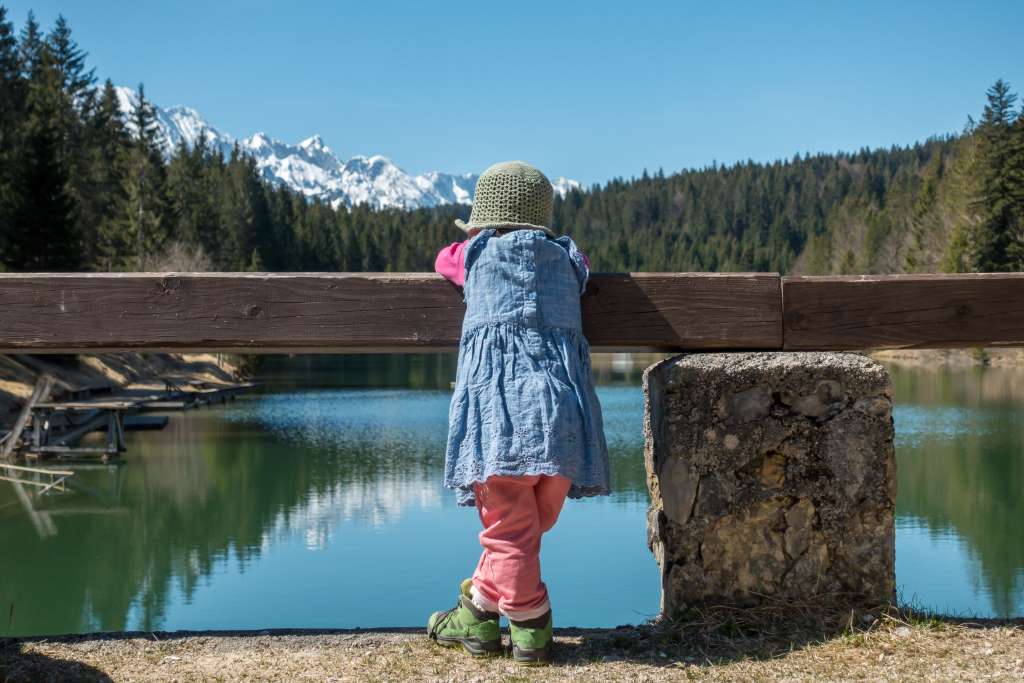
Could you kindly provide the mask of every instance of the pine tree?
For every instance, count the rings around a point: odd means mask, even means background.
[[[58,15],[54,28],[46,38],[45,47],[60,81],[60,91],[63,96],[59,101],[59,108],[56,113],[56,125],[62,136],[62,156],[68,159],[69,168],[75,172],[75,158],[83,145],[83,119],[90,115],[95,103],[95,94],[93,88],[95,81],[94,71],[85,69],[85,59],[86,55],[72,38],[71,30],[63,16]]]
[[[94,240],[95,216],[82,214],[83,204],[90,202],[101,189],[91,182],[89,164],[90,158],[89,120],[95,115],[96,99],[94,71],[85,67],[86,53],[80,49],[65,18],[59,15],[53,28],[46,38],[45,45],[60,79],[62,96],[56,102],[57,107],[55,124],[60,136],[61,143],[58,158],[65,167],[68,177],[68,192],[79,212],[76,216],[77,229],[86,244]]]
[[[27,52],[22,44],[23,54],[32,68],[29,76],[24,120],[21,134],[22,148],[17,160],[13,185],[19,199],[11,221],[5,255],[9,267],[24,270],[75,270],[81,266],[81,249],[74,219],[75,205],[67,190],[69,173],[60,156],[63,142],[58,125],[60,105],[63,94],[60,73],[53,55],[45,44],[41,43]],[[23,40],[32,43],[38,35],[31,16]]]
[[[5,254],[16,206],[20,199],[14,187],[16,176],[14,172],[16,168],[20,143],[19,130],[24,101],[24,80],[21,75],[18,47],[13,25],[8,21],[6,8],[0,5],[0,269],[8,259]]]
[[[41,57],[44,41],[39,25],[35,18],[34,12],[30,10],[27,15],[26,22],[19,39],[19,65],[24,78],[30,78],[36,69]]]
[[[933,206],[936,201],[939,181],[938,172],[938,166],[926,173],[922,187],[914,204],[913,212],[910,219],[910,233],[911,243],[904,257],[906,270],[910,272],[920,272],[927,259],[929,240],[935,230],[932,224],[931,215]]]
[[[18,46],[13,26],[7,19],[7,9],[0,4],[0,150],[12,143],[12,127],[23,106],[24,84],[21,74]]]
[[[64,90],[77,105],[81,106],[80,97],[88,96],[96,80],[94,70],[85,68],[85,59],[87,55],[72,37],[72,31],[63,15],[59,15],[51,32],[47,37],[46,42],[51,52],[62,77],[62,86]]]
[[[222,236],[219,263],[220,267],[227,270],[245,270],[253,246],[253,236],[255,219],[249,189],[249,184],[244,166],[244,154],[236,144],[225,167],[217,200]]]
[[[119,228],[128,250],[121,256],[123,265],[130,268],[144,269],[146,264],[159,257],[168,237],[164,220],[165,203],[164,198],[164,165],[157,138],[157,127],[153,105],[145,98],[144,88],[141,83],[136,90],[137,103],[130,115],[133,132],[128,151],[123,185],[125,200],[119,218]]]
[[[216,254],[218,250],[218,212],[215,203],[222,163],[219,150],[212,149],[207,142],[205,133],[201,133],[191,149],[182,141],[176,148],[168,165],[166,186],[168,219],[172,225],[172,231],[182,243],[200,247],[208,254]]]
[[[975,234],[973,264],[975,269],[983,272],[1021,270],[1021,261],[1014,254],[1014,245],[1018,238],[1019,196],[1019,179],[1014,178],[1016,158],[1013,131],[1016,115],[1013,106],[1017,96],[1010,91],[1009,84],[1000,79],[987,92],[988,103],[976,131],[979,142],[979,173],[980,191],[975,203],[982,221]]]
[[[88,123],[89,154],[87,160],[87,179],[92,190],[83,197],[80,208],[81,223],[85,227],[83,256],[90,266],[100,271],[109,271],[120,267],[128,247],[120,218],[126,213],[127,195],[125,189],[127,182],[127,165],[131,142],[127,129],[124,124],[117,94],[111,81],[107,79],[98,98],[95,110]]]
[[[298,220],[298,214],[306,208],[305,200],[296,197],[296,193],[283,186],[278,186],[270,189],[268,198],[270,217],[273,234],[273,241],[278,247],[265,258],[265,265],[269,271],[285,271],[298,269],[299,256],[294,235],[294,227]],[[338,216],[337,212],[334,217],[337,222]],[[336,267],[340,263],[335,261]]]
[[[1009,260],[1014,264],[1014,269],[1019,271],[1024,270],[1024,104],[1011,128],[1006,173],[1014,225],[1008,251]]]

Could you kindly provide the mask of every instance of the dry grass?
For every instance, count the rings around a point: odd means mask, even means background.
[[[559,629],[555,665],[542,669],[521,668],[508,659],[474,660],[459,651],[436,647],[418,630],[405,629],[364,631],[143,634],[12,640],[0,644],[0,680],[7,681],[476,681],[622,681],[626,682],[696,680],[719,681],[1024,681],[1024,623],[938,619],[897,611],[839,613],[802,610],[788,616],[774,609],[744,610],[717,608],[690,614],[685,622],[610,629]]]

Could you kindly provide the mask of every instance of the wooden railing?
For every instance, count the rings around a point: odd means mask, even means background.
[[[924,275],[825,277],[787,277],[782,280],[784,350],[837,350],[899,348],[941,348],[995,346],[1024,346],[1024,273],[1004,274]]]
[[[458,341],[464,307],[460,291],[435,274],[239,273],[195,273],[61,274],[0,274],[0,353],[49,353],[127,350],[273,352],[379,352],[451,349]],[[638,273],[593,275],[582,302],[586,335],[594,349],[719,350],[839,350],[992,346],[1024,346],[1024,274],[816,277],[781,277],[775,274]]]

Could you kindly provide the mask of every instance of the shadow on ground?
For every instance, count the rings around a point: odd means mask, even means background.
[[[90,665],[77,661],[52,657],[32,652],[23,652],[19,643],[14,640],[0,640],[0,680],[4,683],[34,683],[76,681],[92,683],[106,683],[114,681],[106,673]]]

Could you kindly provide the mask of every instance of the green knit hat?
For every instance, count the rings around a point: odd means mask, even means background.
[[[455,224],[463,230],[509,227],[541,229],[554,237],[554,233],[550,228],[553,216],[553,188],[547,177],[535,167],[520,161],[508,161],[493,165],[484,171],[477,181],[469,223],[456,219]]]

